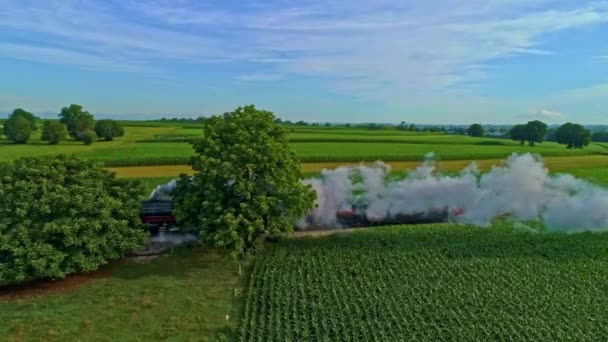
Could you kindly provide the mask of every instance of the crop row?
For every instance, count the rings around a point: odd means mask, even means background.
[[[298,340],[364,340],[375,341],[398,340],[561,340],[565,339],[584,340],[600,338],[608,333],[608,297],[604,295],[608,289],[608,256],[605,249],[608,235],[556,235],[516,232],[509,228],[496,228],[482,231],[477,228],[445,225],[427,225],[414,227],[388,228],[337,236],[283,241],[259,257],[252,273],[246,300],[245,318],[241,330],[241,341]]]

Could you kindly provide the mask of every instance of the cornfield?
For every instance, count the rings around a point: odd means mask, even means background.
[[[258,257],[254,265],[246,298],[245,314],[240,337],[242,341],[309,340],[334,341],[461,340],[603,340],[608,334],[608,234],[561,235],[518,230],[504,224],[488,229],[440,224],[433,225],[380,228],[346,234],[286,240],[272,246]]]

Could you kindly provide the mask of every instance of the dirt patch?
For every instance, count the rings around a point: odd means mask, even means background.
[[[0,287],[0,302],[49,295],[66,292],[72,290],[97,279],[108,278],[111,274],[112,265],[107,265],[95,271],[84,273],[74,274],[62,279],[50,280],[38,280],[15,285]]]

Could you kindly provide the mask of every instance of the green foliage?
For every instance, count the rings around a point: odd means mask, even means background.
[[[99,138],[103,138],[106,141],[112,141],[116,137],[120,137],[124,136],[124,129],[119,122],[114,120],[107,119],[105,120],[100,120],[96,122],[95,127],[95,132]]]
[[[486,229],[447,224],[379,228],[330,236],[281,241],[256,258],[246,297],[245,316],[241,331],[241,341],[441,341],[450,340],[461,341],[516,340],[520,341],[603,340],[608,317],[605,313],[608,302],[604,285],[608,277],[606,245],[608,241],[608,234],[548,234],[526,227],[509,227],[502,223]]]
[[[203,240],[216,247],[234,252],[238,254],[253,246],[256,239],[262,234],[277,235],[291,231],[294,224],[312,205],[314,194],[312,190],[300,183],[300,164],[295,154],[288,146],[287,129],[275,125],[272,112],[257,110],[254,106],[238,107],[234,112],[204,119],[203,139],[193,145],[197,155],[190,160],[195,173],[193,178],[183,176],[178,183],[175,195],[175,214],[179,222],[187,228],[199,231]]]
[[[530,121],[524,125],[517,125],[512,128],[509,133],[510,137],[515,141],[520,141],[521,145],[528,141],[529,146],[535,146],[535,143],[541,143],[544,139],[547,134],[548,128],[546,124],[537,120]]]
[[[55,121],[44,121],[41,137],[41,141],[48,141],[51,145],[57,144],[62,141],[66,140],[68,134],[65,125],[59,122]]]
[[[467,130],[467,134],[473,137],[479,137],[483,136],[484,132],[484,130],[481,124],[475,123],[471,125],[470,125],[468,129]]]
[[[86,145],[90,145],[98,139],[97,134],[92,130],[88,130],[79,134],[80,140]]]
[[[59,156],[22,158],[10,163],[0,163],[0,286],[41,278],[62,278],[71,273],[94,270],[111,260],[140,248],[146,237],[139,217],[141,188],[138,183],[115,179],[113,174],[103,169],[101,164],[81,160],[72,156]]]
[[[64,107],[59,115],[61,123],[66,124],[70,136],[78,140],[82,140],[86,132],[94,129],[94,116],[88,112],[83,110],[82,105],[72,104],[68,107]]]
[[[31,113],[20,108],[16,108],[12,113],[13,116],[19,116],[24,118],[27,119],[30,124],[31,130],[33,131],[37,131],[38,127],[37,126],[36,121],[38,118]]]
[[[580,124],[575,124],[568,122],[560,127],[556,132],[557,142],[561,144],[567,145],[567,149],[575,148],[580,149],[586,146],[588,146],[591,140],[591,135],[590,131],[586,129]]]
[[[32,114],[17,107],[3,124],[3,131],[5,136],[10,140],[18,144],[25,144],[30,139],[31,133],[37,129],[35,121],[36,117]]]
[[[608,142],[608,131],[597,131],[592,134],[591,140],[594,142]]]

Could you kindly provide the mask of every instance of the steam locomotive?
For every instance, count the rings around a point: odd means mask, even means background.
[[[173,213],[173,206],[171,200],[155,200],[153,199],[142,202],[141,215],[141,219],[144,224],[146,224],[151,232],[156,232],[163,228],[168,230],[175,227],[176,219]]]
[[[436,209],[425,212],[402,214],[386,217],[381,219],[367,216],[364,211],[354,207],[350,210],[344,210],[336,212],[336,218],[333,226],[344,227],[358,227],[397,224],[418,224],[447,222],[452,217],[463,214],[461,210]],[[161,229],[165,229],[169,230],[175,227],[176,219],[173,213],[172,200],[153,200],[155,199],[142,202],[141,218],[143,223],[147,225],[152,233]],[[332,228],[330,227],[319,227],[310,221],[305,225],[310,228]],[[305,220],[310,220],[310,217],[306,217]]]

